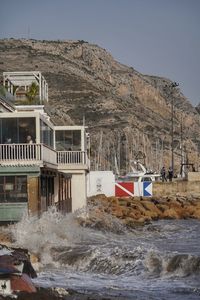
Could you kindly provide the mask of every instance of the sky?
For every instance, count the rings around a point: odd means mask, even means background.
[[[200,102],[200,0],[33,0],[0,0],[0,39],[5,38],[26,38],[52,40],[84,40],[102,47],[109,51],[116,60],[131,67],[144,74],[162,76],[170,79],[179,83],[181,90],[191,103],[195,106]]]

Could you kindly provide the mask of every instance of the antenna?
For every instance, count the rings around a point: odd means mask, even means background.
[[[30,38],[30,26],[28,26],[27,37],[29,40]]]

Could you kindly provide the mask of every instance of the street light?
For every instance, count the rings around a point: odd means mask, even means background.
[[[171,99],[171,167],[174,174],[174,97],[172,97],[172,90],[179,85],[177,82],[173,82],[169,84],[164,86],[164,90],[166,91],[169,90],[169,95]]]
[[[169,86],[170,90],[171,102],[171,167],[174,175],[174,97],[172,97],[172,89],[178,86],[179,84],[175,82],[172,82]]]

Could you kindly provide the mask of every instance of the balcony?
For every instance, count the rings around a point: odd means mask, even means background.
[[[0,144],[0,164],[5,166],[26,165],[37,165],[42,166],[45,164],[49,164],[53,165],[58,166],[59,169],[89,169],[89,161],[87,157],[87,153],[84,151],[56,151],[49,147],[43,144]]]
[[[72,169],[88,169],[89,167],[89,161],[87,157],[87,153],[84,151],[57,151],[57,160],[58,168],[61,169],[67,169],[65,168]]]
[[[3,165],[14,165],[38,165],[42,166],[45,163],[51,164],[53,165],[57,165],[56,152],[56,151],[47,146],[43,144],[0,144],[0,164]]]

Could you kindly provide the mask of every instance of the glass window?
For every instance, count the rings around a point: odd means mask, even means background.
[[[63,151],[67,150],[65,147],[64,142],[63,131],[56,131],[55,134],[56,132],[55,136],[56,140],[56,150],[59,151]]]
[[[24,176],[20,176],[16,177],[16,189],[18,192],[25,193],[27,192],[27,178]]]
[[[81,149],[81,131],[79,130],[75,130],[77,131],[73,131],[73,146],[74,150],[80,151]]]
[[[27,188],[27,177],[25,176],[0,176],[0,202],[26,202],[28,201]]]
[[[1,200],[1,195],[4,191],[4,177],[2,176],[0,176],[0,198]]]
[[[34,117],[30,117],[32,118],[2,118],[0,121],[0,143],[8,144],[15,143],[26,143],[27,141],[27,136],[31,136],[33,143],[35,143],[36,133],[36,122]]]
[[[40,121],[40,139],[41,143],[42,143],[53,148],[53,131],[46,123],[41,120]]]
[[[70,150],[77,151],[81,151],[81,130],[57,130],[56,133],[56,150],[59,151],[72,151]]]
[[[1,129],[2,135],[2,139],[3,143],[7,144],[12,143],[17,143],[18,141],[18,137],[17,122],[17,118],[10,118],[4,119],[3,117],[2,122],[2,131]]]
[[[18,118],[18,122],[19,136],[19,143],[27,143],[27,137],[30,136],[33,143],[35,143],[36,137],[36,125],[35,118]]]

